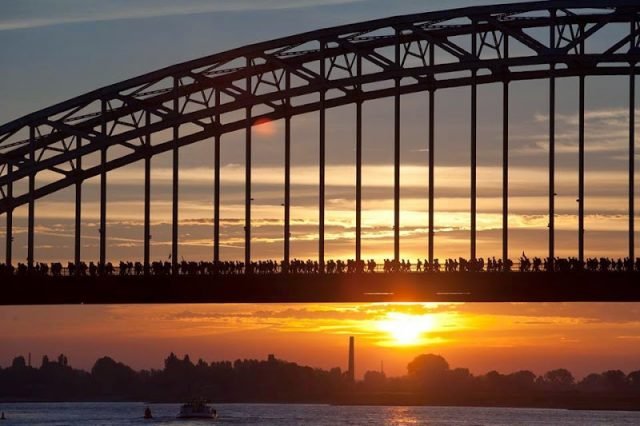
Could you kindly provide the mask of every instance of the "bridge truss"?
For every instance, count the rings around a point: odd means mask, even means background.
[[[245,265],[251,262],[252,126],[266,120],[284,120],[284,264],[290,259],[291,120],[293,116],[313,112],[319,113],[319,264],[324,268],[326,110],[351,103],[356,107],[355,259],[361,261],[362,107],[368,100],[394,98],[394,259],[400,258],[400,107],[402,95],[424,91],[428,96],[428,210],[428,260],[434,259],[435,92],[445,88],[468,87],[470,91],[470,210],[471,216],[470,259],[476,258],[476,172],[477,86],[501,82],[503,94],[502,151],[502,255],[507,260],[509,191],[509,86],[514,81],[544,79],[549,81],[548,173],[549,257],[554,259],[556,79],[564,77],[579,77],[578,258],[584,260],[584,103],[585,79],[589,76],[615,75],[629,77],[628,214],[629,258],[634,259],[635,78],[640,54],[640,0],[577,0],[485,6],[401,16],[330,28],[242,47],[169,67],[90,92],[0,126],[0,214],[6,214],[6,264],[12,264],[13,210],[22,205],[28,205],[27,257],[30,267],[34,262],[34,224],[36,200],[68,187],[75,187],[75,262],[81,261],[82,181],[100,176],[100,263],[106,262],[108,172],[135,162],[144,161],[144,263],[149,266],[151,157],[166,152],[172,152],[172,259],[175,269],[178,259],[178,194],[180,149],[199,141],[214,141],[214,216],[213,261],[220,260],[220,144],[226,133],[245,130],[246,151],[245,222]],[[601,34],[620,34],[603,42]],[[115,149],[119,154],[112,159],[107,153]],[[35,179],[38,175],[48,176],[41,183]]]

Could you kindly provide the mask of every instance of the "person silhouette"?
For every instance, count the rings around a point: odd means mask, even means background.
[[[5,413],[3,412],[1,412],[0,416],[0,420],[6,420]]]
[[[151,411],[149,407],[146,407],[144,411],[144,419],[149,419],[153,418]]]

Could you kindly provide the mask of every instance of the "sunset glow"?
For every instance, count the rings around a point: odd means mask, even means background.
[[[599,369],[602,364],[626,370],[635,368],[635,360],[640,358],[640,321],[640,306],[621,304],[612,309],[610,304],[587,303],[583,304],[450,304],[380,303],[376,304],[203,305],[174,305],[34,307],[5,307],[0,312],[0,333],[3,337],[3,349],[0,353],[0,366],[8,365],[16,354],[31,352],[33,359],[62,352],[71,354],[75,366],[89,368],[97,357],[107,354],[137,368],[160,367],[163,357],[172,351],[210,360],[246,358],[262,359],[272,352],[280,358],[325,368],[346,365],[347,336],[355,335],[359,378],[368,370],[378,370],[382,360],[388,375],[404,375],[408,361],[420,353],[442,353],[452,364],[469,367],[473,372],[484,373],[493,369],[506,372],[528,369],[538,372],[568,365],[577,376]]]
[[[388,333],[390,340],[386,344],[401,346],[414,346],[423,342],[424,334],[435,329],[437,326],[436,317],[432,315],[414,315],[394,312],[392,311],[387,313],[384,319],[377,322],[377,327],[382,331]]]

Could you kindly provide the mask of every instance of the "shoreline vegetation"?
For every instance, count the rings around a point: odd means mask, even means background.
[[[442,356],[430,354],[420,355],[408,364],[406,376],[388,378],[382,371],[367,371],[362,380],[351,381],[350,375],[339,368],[324,370],[281,360],[271,355],[265,360],[246,359],[242,360],[207,362],[201,359],[194,363],[187,354],[182,359],[171,353],[165,360],[163,370],[135,370],[109,357],[98,358],[90,372],[72,368],[64,354],[52,361],[45,355],[39,367],[29,366],[23,356],[16,357],[10,367],[0,368],[0,402],[178,402],[202,397],[217,403],[316,403],[338,405],[447,406],[542,408],[585,410],[640,410],[640,369],[626,374],[618,369],[589,374],[579,381],[566,369],[556,369],[539,376],[526,370],[503,374],[493,371],[483,375],[472,375],[466,367],[452,369]]]

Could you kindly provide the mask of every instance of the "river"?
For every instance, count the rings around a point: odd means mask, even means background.
[[[557,426],[610,425],[640,425],[640,412],[582,411],[543,409],[452,407],[337,406],[323,405],[263,404],[211,404],[220,414],[214,424],[225,425],[341,425],[467,425],[471,426],[492,425],[553,425]],[[195,425],[211,422],[177,420],[175,416],[179,409],[179,404],[149,404],[154,417],[151,421],[142,419],[145,403],[0,403],[0,410],[5,413],[6,419],[0,425],[45,425],[50,426],[93,425],[97,426],[166,424]]]

